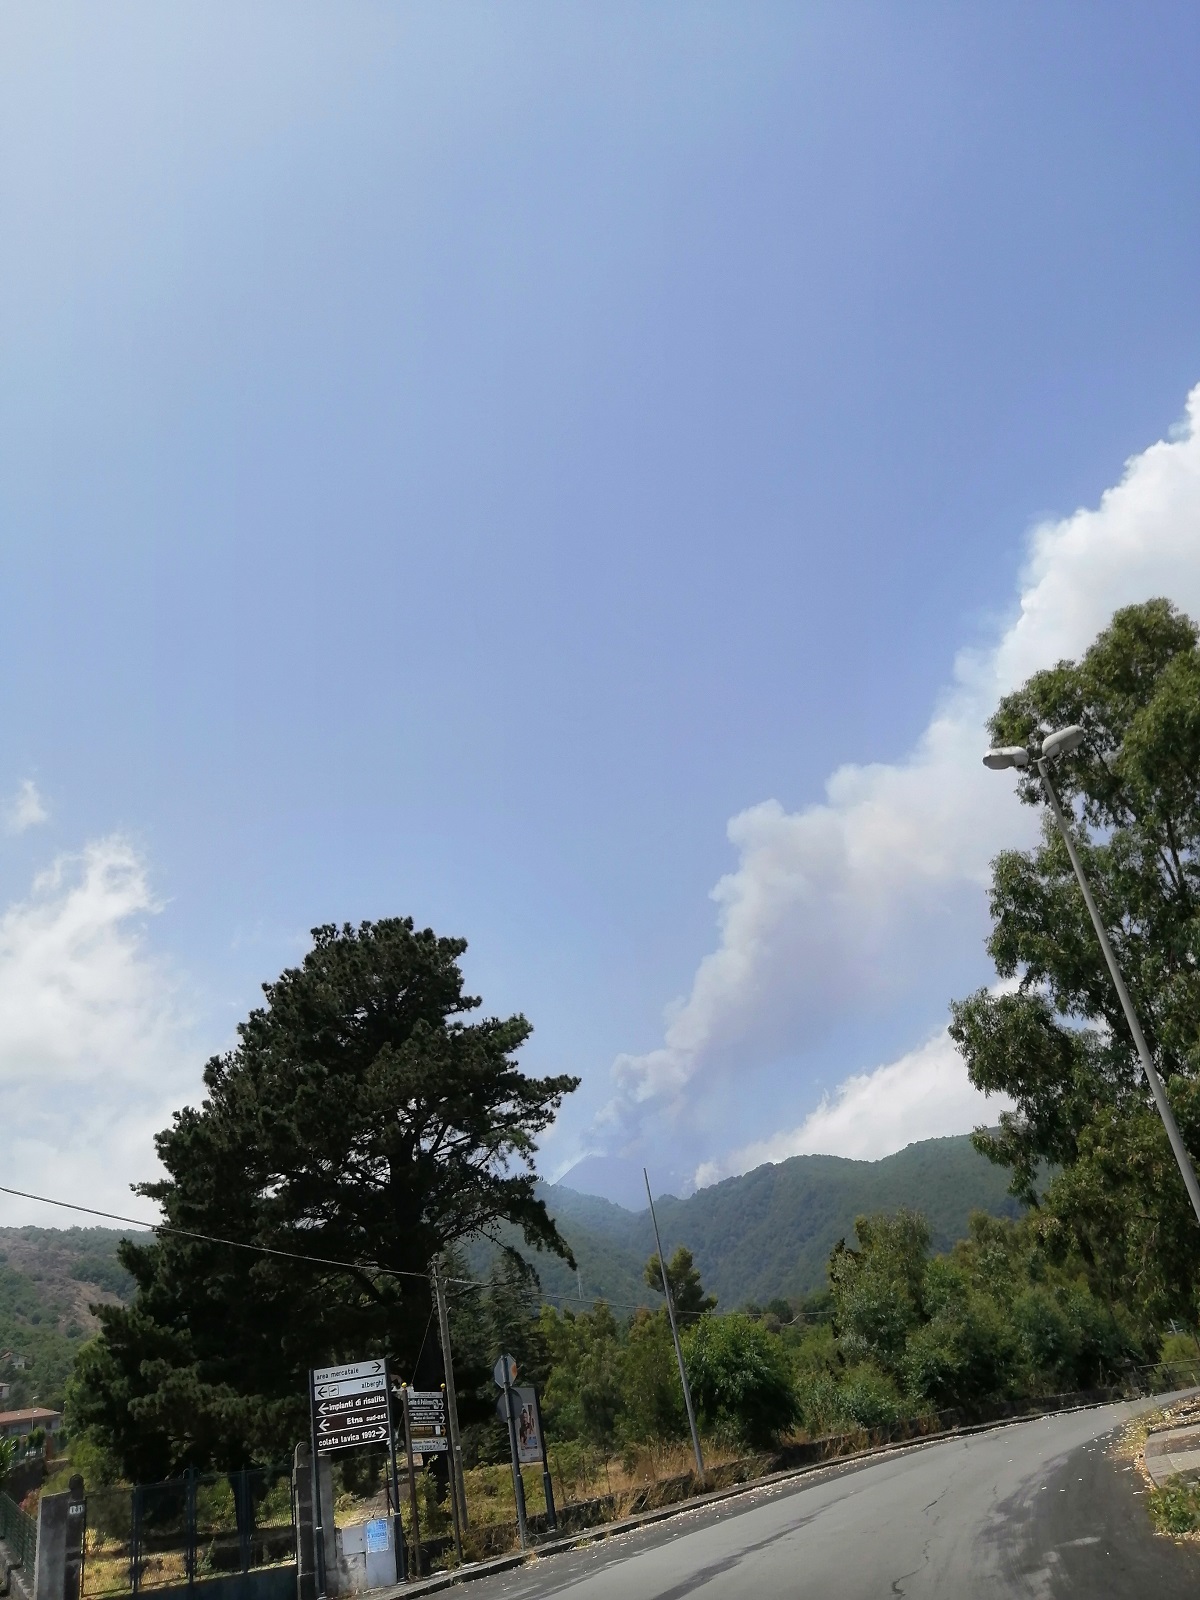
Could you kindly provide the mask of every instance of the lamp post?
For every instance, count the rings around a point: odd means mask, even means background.
[[[1075,724],[1045,736],[1038,756],[1020,745],[990,749],[983,757],[984,764],[993,770],[1020,769],[1036,764],[1046,798],[1057,823],[1115,987],[1139,1057],[1196,1217],[1200,1222],[1200,1183],[1181,1135],[1160,1076],[1156,1068],[1082,866],[1050,774],[1051,763],[1080,747],[1086,730]]]

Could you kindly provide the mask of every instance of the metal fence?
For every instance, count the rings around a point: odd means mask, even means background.
[[[1157,1394],[1200,1386],[1200,1357],[1194,1360],[1162,1362],[1130,1369],[1131,1385],[1143,1394]]]
[[[92,1597],[193,1585],[205,1579],[246,1573],[291,1562],[296,1558],[291,1470],[289,1466],[210,1475],[188,1473],[183,1478],[130,1488],[98,1489],[88,1493],[82,1595]]]
[[[6,1544],[11,1552],[14,1563],[32,1578],[35,1562],[37,1542],[37,1524],[35,1519],[24,1512],[9,1495],[0,1491],[0,1537]]]

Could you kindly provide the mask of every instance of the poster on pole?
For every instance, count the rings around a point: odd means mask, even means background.
[[[532,1386],[513,1388],[512,1393],[516,1424],[518,1459],[523,1464],[540,1464],[542,1460],[543,1445],[536,1391]]]

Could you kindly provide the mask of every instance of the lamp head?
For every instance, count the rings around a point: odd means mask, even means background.
[[[1029,752],[1022,746],[1012,746],[991,749],[982,757],[984,765],[993,770],[1002,770],[1010,768],[1023,768],[1028,766],[1030,762]]]
[[[1072,725],[1046,735],[1042,744],[1042,758],[1049,760],[1053,760],[1078,748],[1085,738],[1085,731],[1080,725]]]

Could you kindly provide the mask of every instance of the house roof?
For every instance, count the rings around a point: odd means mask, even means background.
[[[60,1419],[61,1413],[45,1408],[36,1407],[0,1413],[0,1428],[21,1423],[28,1423],[35,1426],[48,1421]]]

